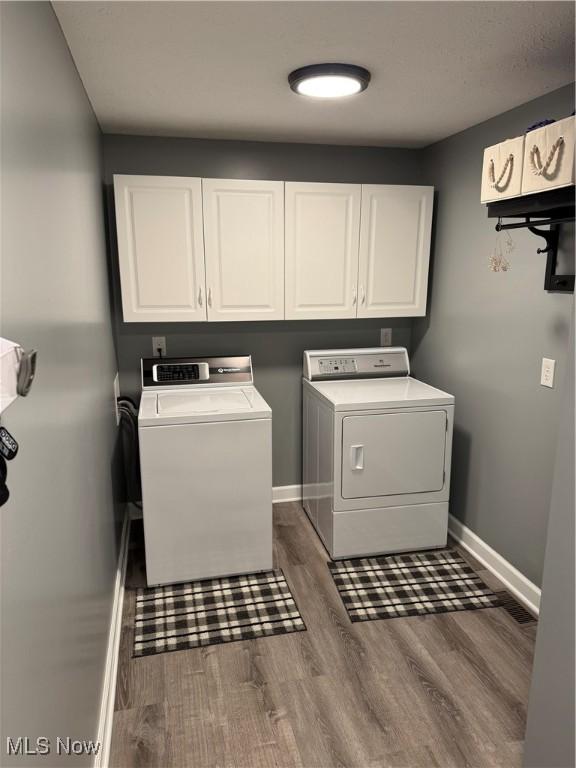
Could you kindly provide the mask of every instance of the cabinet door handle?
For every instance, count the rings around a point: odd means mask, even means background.
[[[364,470],[364,445],[352,445],[350,448],[350,464],[352,470]]]
[[[212,306],[212,295],[211,286],[208,290],[208,307],[211,308]]]
[[[353,286],[353,290],[352,305],[355,306],[356,306],[357,302],[357,295],[356,286]]]
[[[201,286],[199,289],[198,298],[198,303],[201,308],[203,305],[202,290]]]
[[[362,307],[365,303],[365,299],[366,299],[364,287],[365,286],[361,286],[361,303]]]

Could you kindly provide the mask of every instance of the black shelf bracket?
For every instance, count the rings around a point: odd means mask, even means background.
[[[535,235],[544,238],[547,247],[537,249],[537,254],[546,254],[547,258],[545,271],[544,290],[555,292],[574,292],[575,282],[575,275],[556,274],[559,237],[558,225],[563,222],[573,220],[565,218],[546,220],[531,221],[530,217],[526,217],[526,221],[504,224],[499,220],[495,227],[497,231],[501,231],[519,228],[526,228]],[[539,229],[543,225],[551,227],[548,229]]]
[[[506,200],[498,201],[488,204],[488,217],[497,218],[496,231],[524,228],[545,240],[545,247],[536,249],[538,254],[546,254],[546,265],[544,287],[546,291],[565,293],[574,292],[575,282],[575,274],[556,274],[558,263],[559,225],[575,221],[574,186]],[[501,223],[504,218],[518,219],[518,221],[507,223]]]
[[[575,275],[560,275],[556,274],[559,233],[557,224],[552,224],[549,230],[542,230],[532,226],[528,228],[532,233],[545,239],[546,243],[546,247],[537,249],[537,254],[547,254],[544,287],[546,291],[567,292],[573,292],[575,283]]]

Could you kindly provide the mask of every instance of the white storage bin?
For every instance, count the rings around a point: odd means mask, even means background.
[[[19,365],[19,345],[4,338],[0,338],[0,414],[17,398],[17,384]]]
[[[485,149],[484,153],[481,190],[481,203],[518,196],[522,193],[522,175],[524,151],[524,136],[510,139]]]
[[[575,179],[574,170],[574,160],[575,118],[572,116],[535,130],[526,134],[522,188],[522,194],[526,194],[574,184]]]

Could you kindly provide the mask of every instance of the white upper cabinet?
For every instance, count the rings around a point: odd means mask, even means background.
[[[284,182],[260,181],[202,179],[208,320],[214,321],[275,320],[284,318]]]
[[[286,272],[285,319],[347,318],[356,316],[361,186],[352,184],[286,182],[285,187],[286,255]]]
[[[404,317],[425,315],[426,308],[430,244],[433,201],[433,187],[387,185],[362,185],[362,203],[358,290],[358,317]]]
[[[180,177],[114,175],[114,184],[119,261],[124,321],[158,322],[206,320],[206,308],[202,213],[201,179]]]
[[[207,179],[180,177],[115,175],[114,182],[118,247],[124,321],[133,322],[233,321],[373,317],[405,317],[425,315],[433,201],[433,187]]]

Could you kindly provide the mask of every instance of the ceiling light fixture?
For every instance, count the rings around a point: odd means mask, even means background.
[[[370,81],[371,76],[368,70],[360,66],[338,63],[326,63],[305,66],[291,72],[288,78],[291,89],[298,94],[319,98],[340,98],[356,94],[366,89]]]

